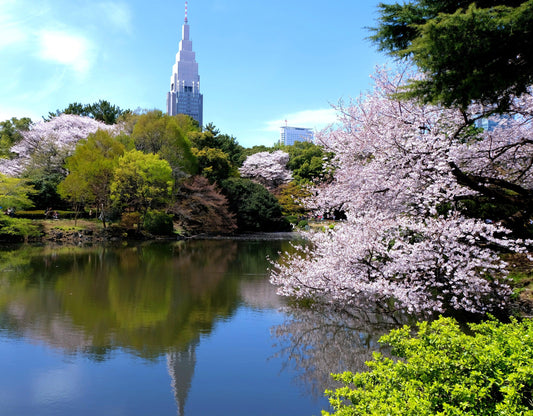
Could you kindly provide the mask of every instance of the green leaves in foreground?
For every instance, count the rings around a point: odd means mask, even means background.
[[[394,361],[375,352],[373,361],[367,363],[371,371],[355,374],[348,372],[332,376],[342,382],[346,385],[334,391],[327,391],[334,413],[323,412],[323,416],[373,415],[533,415],[533,320],[519,322],[513,319],[509,324],[491,321],[470,325],[470,336],[464,333],[454,319],[441,318],[433,322],[418,324],[418,334],[412,338],[410,327],[404,327],[382,337],[379,342],[391,344],[393,353],[402,359]]]

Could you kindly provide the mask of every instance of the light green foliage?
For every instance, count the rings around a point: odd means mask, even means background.
[[[426,80],[413,82],[408,87],[406,96],[420,97],[423,101],[465,108],[472,100],[488,104],[499,104],[500,110],[505,111],[511,95],[523,93],[533,82],[533,44],[531,30],[533,22],[533,0],[482,0],[475,2],[468,0],[455,1],[449,0],[418,0],[409,3],[380,4],[379,24],[371,38],[377,44],[379,49],[399,58],[410,60],[427,76]]]
[[[464,333],[454,319],[441,318],[431,323],[425,322],[418,325],[418,334],[413,337],[410,328],[406,326],[382,337],[379,342],[391,344],[392,353],[401,358],[395,361],[378,353],[374,353],[374,360],[367,363],[371,371],[353,374],[349,372],[333,376],[346,385],[333,392],[327,391],[334,413],[323,412],[323,415],[345,416],[350,415],[410,415],[414,416],[433,415],[533,415],[533,321],[528,319],[521,322],[513,319],[508,325],[494,320],[477,324],[470,324],[469,334]]]
[[[41,232],[38,226],[30,220],[26,219],[17,218],[13,218],[7,215],[0,211],[0,236],[10,236],[9,239],[14,241],[18,241],[23,239],[26,240],[30,237],[36,237],[40,236]]]
[[[0,157],[10,157],[10,148],[15,144],[19,142],[22,138],[20,131],[28,131],[31,124],[31,118],[24,118],[18,119],[14,117],[9,120],[4,121],[0,123]]]
[[[204,148],[200,150],[193,148],[193,152],[197,159],[199,164],[200,174],[208,179],[212,183],[219,182],[231,176],[236,176],[235,172],[228,155],[220,149],[212,148]]]
[[[35,189],[30,185],[29,185],[27,180],[10,177],[0,174],[0,208],[5,209],[11,208],[18,209],[32,207],[33,203],[29,197],[31,195],[35,193]]]
[[[3,213],[9,209],[20,209],[34,206],[29,196],[35,193],[35,189],[27,183],[27,180],[9,177],[0,174],[0,235],[7,235],[26,239],[29,237],[40,235],[40,230],[29,220],[17,218],[13,218]]]
[[[149,209],[158,207],[167,204],[171,195],[173,185],[172,170],[169,164],[166,160],[162,160],[158,155],[152,154],[147,154],[137,150],[126,151],[119,159],[111,184],[111,199],[119,206],[125,209],[131,209],[145,213]]]
[[[296,218],[306,214],[308,210],[306,208],[304,204],[305,200],[311,197],[311,191],[306,185],[292,180],[290,183],[281,186],[281,188],[277,198],[282,208],[283,214],[284,215],[294,216]]]
[[[98,210],[105,211],[102,217],[105,227],[105,212],[108,208],[110,199],[110,186],[114,171],[118,163],[118,159],[125,151],[123,144],[104,130],[99,130],[85,140],[81,140],[77,145],[74,154],[66,160],[66,167],[69,172],[68,176],[58,185],[58,192],[62,198],[67,200],[78,209],[86,204],[94,204]]]
[[[160,111],[156,110],[138,116],[133,127],[132,136],[136,149],[144,152],[157,154],[168,162],[172,168],[176,179],[184,173],[193,174],[197,171],[197,163],[191,151],[191,146],[189,141],[184,132],[181,130],[180,123],[185,121],[171,116],[165,115]]]

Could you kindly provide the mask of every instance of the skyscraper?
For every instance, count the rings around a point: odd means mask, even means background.
[[[203,96],[200,92],[200,78],[198,74],[198,64],[195,59],[195,54],[192,49],[192,42],[189,37],[188,10],[187,11],[188,4],[186,1],[185,6],[185,16],[184,23],[182,27],[182,39],[179,44],[179,50],[177,54],[170,81],[170,90],[167,94],[167,115],[185,114],[190,116],[199,122],[200,127],[203,125]]]

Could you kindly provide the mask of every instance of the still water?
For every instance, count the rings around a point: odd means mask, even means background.
[[[49,415],[185,415],[189,416],[244,415],[317,415],[329,406],[323,389],[335,387],[328,375],[332,372],[364,369],[364,363],[379,346],[376,341],[385,330],[379,325],[358,322],[323,312],[296,309],[285,305],[268,281],[269,258],[275,260],[279,252],[291,249],[290,242],[286,240],[199,240],[116,247],[46,247],[25,246],[0,248],[0,416]]]

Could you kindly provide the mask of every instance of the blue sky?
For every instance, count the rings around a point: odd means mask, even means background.
[[[287,121],[289,125],[319,129],[335,119],[331,104],[357,97],[371,86],[369,77],[375,66],[390,61],[365,39],[370,33],[364,28],[375,25],[378,0],[359,1],[273,0],[267,2],[248,0],[189,0],[188,13],[191,37],[199,68],[201,90],[204,95],[204,123],[212,122],[224,133],[235,136],[241,145],[248,147],[258,144],[272,145],[279,136],[279,127]],[[165,109],[167,92],[181,34],[185,1],[155,0],[105,0],[101,1],[71,0],[0,0],[0,120],[27,115],[36,121],[49,112],[64,108],[71,102],[90,103],[104,99],[125,109]]]

